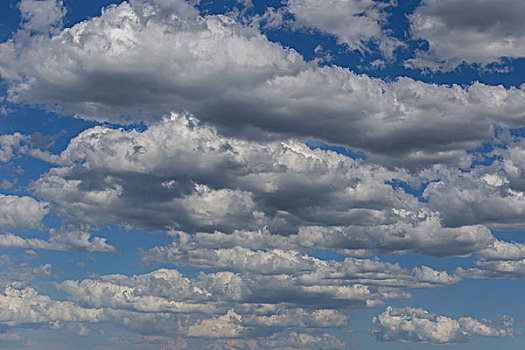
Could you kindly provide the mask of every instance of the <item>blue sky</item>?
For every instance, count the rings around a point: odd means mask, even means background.
[[[380,0],[187,1],[169,0],[96,1],[15,0],[0,2],[0,349],[433,349],[445,346],[457,349],[521,349],[523,344],[525,275],[525,180],[525,34],[525,5],[520,0]]]

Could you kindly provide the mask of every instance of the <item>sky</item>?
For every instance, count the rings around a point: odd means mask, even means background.
[[[131,0],[5,0],[0,3],[0,349],[464,349],[523,349],[525,328],[525,21],[525,2],[519,0]]]

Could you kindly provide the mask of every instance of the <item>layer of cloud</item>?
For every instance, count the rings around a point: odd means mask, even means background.
[[[283,234],[290,234],[306,223],[328,224],[392,224],[400,216],[392,212],[391,207],[409,210],[411,205],[418,202],[411,196],[396,192],[384,181],[396,177],[408,177],[407,173],[364,164],[333,152],[309,149],[305,144],[292,140],[285,142],[255,142],[220,136],[215,129],[198,123],[194,118],[174,116],[150,127],[143,132],[97,127],[85,131],[72,140],[60,157],[60,167],[54,168],[33,184],[33,188],[38,195],[49,200],[61,211],[75,214],[79,220],[96,223],[102,220],[115,224],[136,224],[146,228],[162,230],[173,228],[191,231],[198,229],[232,231],[236,229],[256,229],[266,227]]]
[[[32,281],[40,279],[45,276],[51,276],[52,267],[51,264],[46,264],[38,266],[30,266],[24,263],[18,264],[6,254],[0,256],[0,289],[3,290],[7,287],[11,287],[21,289],[27,287]]]
[[[216,129],[202,124],[190,117],[174,115],[142,131],[96,127],[85,131],[73,140],[57,159],[60,166],[52,169],[32,185],[36,194],[54,205],[59,213],[76,216],[76,220],[91,224],[105,222],[121,225],[132,224],[151,230],[179,230],[189,232],[249,232],[262,243],[266,238],[265,234],[290,236],[290,238],[268,238],[266,247],[246,245],[252,249],[279,248],[302,249],[315,246],[330,249],[347,249],[347,255],[385,253],[415,253],[439,256],[467,255],[489,247],[496,241],[488,228],[478,224],[511,225],[518,222],[525,207],[521,191],[501,188],[505,181],[489,181],[486,175],[497,176],[486,169],[464,173],[443,167],[426,170],[416,176],[400,169],[393,170],[324,150],[312,150],[299,141],[269,142],[247,141],[221,136]],[[425,202],[387,183],[393,179],[416,184],[435,178],[424,191]],[[491,215],[503,209],[506,215]],[[281,246],[271,246],[272,242],[280,242]],[[458,182],[462,182],[462,192],[458,188]]]
[[[48,203],[38,201],[33,198],[26,196],[4,195],[0,193],[0,228],[39,228],[45,215],[47,215],[49,211],[49,207]]]
[[[183,277],[178,271],[162,269],[148,274],[129,277],[121,275],[110,275],[82,281],[66,281],[58,285],[59,289],[69,294],[73,301],[58,301],[37,292],[34,288],[13,284],[5,286],[0,294],[0,325],[6,330],[30,327],[36,329],[64,329],[86,336],[93,324],[112,324],[138,333],[172,338],[178,336],[201,339],[256,339],[276,345],[289,343],[296,346],[301,343],[312,346],[324,339],[329,341],[326,347],[335,346],[341,348],[343,343],[328,334],[321,337],[309,335],[309,332],[327,328],[339,328],[345,326],[348,317],[337,311],[312,307],[303,308],[287,303],[258,303],[254,300],[243,303],[242,299],[249,298],[243,291],[242,284],[249,285],[250,281],[232,273],[204,274],[193,280]],[[301,332],[283,338],[280,334],[284,328]]]
[[[373,319],[374,324],[379,328],[371,331],[371,334],[381,341],[414,342],[441,344],[450,344],[466,342],[473,336],[507,337],[513,335],[513,319],[509,316],[502,316],[498,319],[494,321],[484,319],[480,321],[470,317],[462,317],[456,320],[448,317],[432,313],[420,308],[404,307],[406,308],[397,308],[389,306],[383,313]]]
[[[525,277],[525,244],[516,242],[511,242],[495,241],[491,246],[481,251],[477,254],[478,258],[475,263],[481,268],[469,268],[465,269],[461,267],[456,268],[456,274],[469,278],[489,279],[493,278],[520,279]]]
[[[169,6],[160,1],[133,1],[108,8],[98,17],[82,22],[55,35],[36,35],[15,38],[0,45],[0,74],[9,87],[9,100],[47,106],[60,112],[103,121],[157,120],[171,111],[190,111],[200,119],[210,121],[238,136],[261,136],[260,132],[282,133],[327,140],[334,143],[345,144],[388,159],[394,157],[399,164],[420,165],[458,158],[464,149],[472,148],[493,136],[493,123],[523,127],[524,91],[516,88],[508,89],[476,83],[468,87],[428,84],[404,78],[388,82],[353,73],[337,66],[320,68],[306,61],[296,52],[271,42],[254,28],[245,27],[224,15],[200,16],[195,9],[180,0]]]
[[[493,63],[501,63],[501,58],[516,58],[525,57],[525,25],[522,19],[525,14],[525,5],[523,1],[517,0],[425,0],[408,18],[411,23],[410,30],[412,38],[428,41],[428,50],[421,50],[416,52],[416,58],[408,60],[406,64],[411,67],[447,71],[453,70],[463,63],[479,65],[485,67]]]
[[[287,251],[279,250],[254,250],[238,247],[230,249],[203,249],[198,247],[198,243],[193,242],[188,245],[174,243],[173,245],[164,247],[155,247],[143,254],[144,258],[159,262],[217,270],[238,271],[258,274],[266,276],[289,275],[310,283],[330,285],[360,284],[407,288],[419,288],[440,286],[459,282],[460,278],[443,271],[437,271],[425,266],[409,270],[401,268],[398,264],[394,264],[365,259],[346,258],[343,262],[322,260],[291,250]]]

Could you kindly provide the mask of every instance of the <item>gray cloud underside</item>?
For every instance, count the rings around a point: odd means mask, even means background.
[[[492,167],[482,167],[467,173],[441,166],[425,170],[415,175],[399,169],[393,170],[328,151],[310,149],[302,143],[292,140],[269,142],[246,141],[222,136],[213,128],[202,124],[190,117],[173,115],[141,132],[99,127],[88,129],[72,140],[66,149],[57,157],[59,166],[52,169],[32,185],[35,194],[51,203],[59,213],[76,216],[76,220],[90,224],[105,223],[137,225],[150,230],[177,230],[189,232],[223,232],[229,234],[246,232],[273,248],[304,249],[308,247],[348,250],[345,254],[357,256],[372,255],[377,252],[390,253],[410,252],[438,256],[466,255],[492,247],[497,240],[485,225],[515,226],[521,224],[524,202],[522,191]],[[393,178],[416,184],[433,179],[440,180],[429,184],[423,193],[428,201],[421,201],[399,189],[395,190],[385,183]],[[233,242],[233,236],[220,239]],[[269,237],[276,234],[290,238]],[[265,248],[247,244],[248,248]]]
[[[484,319],[480,321],[470,317],[462,317],[456,320],[448,317],[435,314],[420,308],[407,307],[403,308],[388,307],[385,311],[373,319],[374,324],[379,328],[371,330],[371,334],[381,341],[415,342],[439,344],[450,344],[466,342],[473,336],[509,337],[513,335],[513,319],[509,316],[502,316],[498,319],[494,321]]]
[[[477,64],[483,67],[493,63],[500,63],[502,57],[515,58],[525,57],[525,26],[523,19],[525,12],[525,5],[523,1],[517,0],[425,0],[408,18],[411,23],[410,30],[413,39],[421,39],[427,41],[429,45],[428,50],[417,51],[415,58],[407,60],[406,64],[411,67],[447,71],[453,70],[463,63],[472,64]]]
[[[244,27],[225,16],[201,16],[186,3],[176,2],[166,8],[164,2],[133,1],[108,8],[101,16],[82,22],[55,35],[30,35],[23,29],[11,40],[0,45],[0,74],[8,86],[10,101],[44,105],[87,118],[101,121],[122,122],[129,116],[133,120],[153,121],[173,110],[191,112],[201,119],[215,123],[223,130],[242,137],[260,135],[260,131],[317,138],[363,150],[386,162],[416,166],[457,158],[461,152],[491,138],[493,123],[509,126],[523,126],[525,93],[522,89],[491,86],[475,83],[468,87],[427,84],[406,78],[388,82],[353,73],[349,70],[335,66],[321,68],[307,62],[296,52],[269,41],[255,29]]]

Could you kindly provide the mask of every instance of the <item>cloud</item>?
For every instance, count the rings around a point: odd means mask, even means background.
[[[294,140],[283,142],[259,142],[235,139],[219,135],[216,129],[202,124],[190,117],[174,115],[142,132],[98,127],[88,129],[72,140],[60,157],[60,167],[53,168],[32,186],[36,194],[52,202],[60,211],[75,214],[78,220],[96,224],[102,220],[116,224],[135,224],[151,230],[182,229],[190,232],[200,229],[230,232],[236,229],[255,229],[267,227],[273,231],[288,234],[294,233],[304,224],[362,224],[379,223],[390,224],[398,219],[391,207],[410,210],[410,203],[418,203],[412,196],[395,193],[390,186],[384,183],[386,179],[408,177],[408,173],[364,164],[333,152],[309,149],[305,144]]]
[[[373,318],[374,324],[379,328],[370,331],[379,341],[415,342],[439,344],[450,344],[466,342],[473,336],[507,337],[513,335],[513,319],[509,316],[501,316],[498,320],[494,321],[486,320],[479,321],[470,317],[462,317],[456,320],[448,317],[430,313],[424,309],[408,307],[402,308],[389,307],[385,311],[378,316]]]
[[[355,283],[359,284],[407,288],[425,288],[457,283],[460,279],[443,271],[436,271],[425,266],[415,268],[411,270],[403,269],[400,265],[365,259],[346,258],[343,262],[328,260],[321,260],[293,250],[254,250],[237,246],[230,249],[204,249],[199,247],[199,242],[192,242],[188,244],[174,242],[171,246],[155,247],[142,254],[144,258],[153,261],[178,265],[183,265],[214,270],[220,270],[246,272],[266,276],[289,275],[303,282],[327,285],[350,285]]]
[[[298,302],[281,302],[256,291],[269,281],[257,281],[253,278],[225,272],[210,274],[201,273],[197,278],[189,279],[176,270],[160,269],[147,274],[129,277],[122,275],[108,275],[80,281],[67,280],[57,285],[58,289],[67,293],[73,301],[55,301],[46,296],[40,295],[32,288],[16,289],[8,287],[0,297],[0,309],[2,299],[12,310],[2,314],[4,318],[0,321],[13,328],[31,325],[38,327],[70,328],[84,324],[111,323],[129,330],[152,336],[180,336],[202,339],[227,339],[232,338],[259,339],[280,345],[287,341],[298,344],[300,340],[314,344],[316,339],[328,339],[333,344],[341,344],[336,338],[309,336],[309,332],[326,328],[339,328],[345,326],[348,317],[338,311]],[[284,328],[302,333],[299,340],[295,334],[289,340],[281,339],[281,332]],[[280,283],[275,280],[273,289]],[[272,295],[280,295],[276,290]],[[250,295],[249,288],[253,289]]]
[[[21,326],[25,324],[47,324],[47,327],[52,327],[54,323],[58,325],[61,322],[95,322],[101,318],[102,314],[102,310],[81,308],[70,302],[64,301],[55,301],[44,295],[39,295],[35,289],[28,287],[22,289],[18,289],[7,286],[0,296],[0,323],[10,327]]]
[[[428,199],[429,207],[441,213],[442,223],[447,226],[458,226],[476,224],[483,224],[495,229],[523,229],[523,223],[522,219],[525,212],[525,198],[521,189],[515,188],[509,182],[505,173],[496,169],[497,165],[488,169],[481,167],[470,172],[463,172],[458,169],[441,169],[439,174],[441,181],[430,183],[423,193]]]
[[[82,251],[93,252],[97,251],[104,252],[114,252],[116,248],[107,243],[105,238],[97,237],[91,237],[90,233],[82,232],[73,232],[57,233],[53,228],[50,232],[50,240],[46,241],[41,239],[33,238],[26,238],[9,233],[0,234],[0,248],[5,249],[15,248],[28,249],[56,250],[59,251]]]
[[[36,34],[28,37],[16,37],[0,45],[0,74],[8,87],[9,101],[44,106],[63,114],[74,114],[83,118],[121,123],[141,120],[149,122],[156,121],[171,111],[189,111],[202,120],[214,123],[223,131],[239,137],[265,137],[285,134],[320,139],[365,151],[385,163],[416,167],[443,161],[457,160],[466,150],[492,138],[494,123],[506,126],[523,126],[524,92],[521,88],[505,88],[476,83],[466,87],[429,84],[402,77],[390,82],[356,74],[347,69],[335,66],[318,68],[313,62],[307,62],[296,52],[271,42],[255,28],[246,27],[223,15],[200,16],[191,6],[181,1],[171,2],[169,6],[160,1],[134,1],[109,7],[98,17],[79,23],[52,36]]]
[[[346,0],[321,1],[317,0],[288,0],[286,8],[295,18],[294,26],[299,28],[304,27],[317,29],[321,32],[335,36],[340,44],[345,44],[351,50],[357,50],[361,52],[369,51],[370,42],[377,43],[384,56],[391,57],[396,47],[403,45],[400,41],[390,36],[387,30],[383,28],[387,21],[388,14],[385,9],[395,5],[393,2]]]
[[[464,173],[445,167],[437,167],[414,175],[402,169],[390,170],[372,163],[320,149],[312,150],[302,143],[292,139],[268,142],[242,140],[220,135],[217,130],[190,117],[174,115],[142,131],[115,129],[98,126],[85,131],[71,141],[67,148],[57,157],[59,166],[52,169],[32,185],[35,194],[51,203],[59,214],[75,216],[76,220],[89,224],[110,223],[120,225],[136,225],[149,230],[178,230],[191,233],[214,233],[221,239],[253,249],[285,248],[304,250],[314,247],[337,249],[350,256],[369,256],[378,253],[414,253],[438,256],[468,255],[488,247],[496,240],[484,224],[508,225],[517,222],[523,207],[519,192],[506,192],[497,187],[503,183],[487,182],[487,175],[496,176],[489,170]],[[393,178],[417,185],[435,178],[423,192],[425,201],[388,184]],[[496,209],[483,199],[491,196]],[[506,215],[492,215],[506,207]],[[233,235],[229,238],[221,236],[220,232]]]
[[[465,269],[459,266],[456,270],[457,274],[467,278],[488,279],[494,278],[517,279],[525,278],[525,244],[516,242],[495,241],[491,246],[481,251],[477,255],[478,258],[475,263],[481,268],[469,268]]]
[[[525,4],[519,0],[505,0],[501,1],[489,0],[425,0],[408,18],[411,23],[410,32],[413,39],[424,40],[428,42],[428,50],[422,50],[416,51],[416,57],[405,62],[408,67],[428,69],[435,71],[452,71],[463,63],[479,65],[484,68],[494,63],[501,64],[503,58],[519,58],[525,56],[525,27],[522,18],[525,13]]]
[[[18,7],[21,13],[23,29],[31,31],[42,32],[47,32],[54,29],[62,27],[62,20],[66,13],[66,10],[63,5],[63,1],[53,0],[22,0],[18,3]]]
[[[55,162],[56,158],[54,155],[47,151],[41,149],[53,144],[55,137],[44,136],[40,133],[36,133],[32,135],[25,135],[18,133],[14,133],[12,134],[8,134],[0,135],[0,162],[8,162],[15,158],[18,154],[25,154],[38,159],[48,162]]]
[[[46,264],[32,267],[25,264],[24,263],[16,265],[14,260],[7,255],[0,255],[0,266],[2,269],[0,272],[0,289],[4,290],[8,286],[21,289],[26,287],[33,281],[41,278],[44,276],[51,276],[52,267],[51,264]]]
[[[318,335],[313,335],[309,334],[292,332],[288,337],[277,337],[273,336],[265,338],[261,338],[253,340],[246,340],[240,339],[219,341],[214,345],[209,348],[212,349],[222,349],[227,346],[237,349],[255,350],[266,349],[307,349],[312,350],[317,349],[321,350],[336,349],[346,349],[345,343],[334,336],[326,333]]]
[[[28,136],[17,133],[12,134],[8,134],[0,135],[0,162],[7,162],[11,160],[21,148],[24,149],[24,142],[28,141]]]
[[[292,327],[319,327],[324,328],[339,327],[344,325],[346,317],[334,308],[369,307],[381,304],[381,299],[391,299],[408,298],[409,294],[397,288],[340,281],[323,280],[315,276],[309,279],[291,275],[264,276],[254,273],[242,274],[226,271],[199,275],[196,279],[185,278],[176,270],[160,269],[145,275],[140,275],[129,278],[121,275],[110,275],[97,279],[89,279],[81,281],[65,281],[58,286],[83,305],[94,307],[107,307],[144,312],[169,312],[175,314],[189,314],[214,316],[225,315],[229,309],[242,316],[242,320],[250,325],[264,328],[275,326],[275,322],[284,327],[286,322]]]
[[[30,197],[26,196],[21,197],[12,195],[6,195],[0,194],[0,206],[2,209],[0,212],[0,228],[39,228],[44,217],[49,211],[48,203],[38,201]]]

